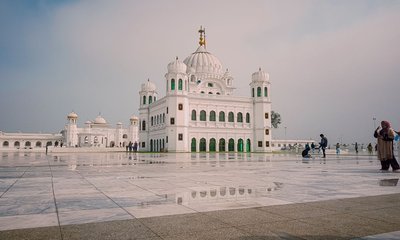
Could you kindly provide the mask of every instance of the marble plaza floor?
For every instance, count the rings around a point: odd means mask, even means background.
[[[80,153],[52,154],[21,152],[0,152],[0,239],[400,239],[400,188],[398,184],[400,173],[379,171],[379,164],[375,156],[359,155],[328,155],[326,159],[318,157],[306,160],[295,154],[263,154],[215,153],[189,154]]]

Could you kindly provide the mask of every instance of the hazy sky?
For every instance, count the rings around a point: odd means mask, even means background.
[[[79,115],[78,124],[82,126],[85,121],[94,119],[100,112],[107,121],[114,125],[119,121],[127,125],[132,114],[138,114],[140,85],[149,78],[158,85],[159,98],[165,96],[165,75],[167,64],[177,56],[183,60],[198,48],[198,30],[201,24],[206,27],[207,49],[221,60],[224,68],[228,68],[233,77],[237,95],[250,96],[249,84],[251,80],[251,74],[261,68],[270,73],[272,109],[281,114],[283,121],[279,129],[273,131],[273,137],[283,139],[285,126],[287,138],[319,139],[319,133],[325,133],[332,144],[339,141],[348,142],[371,142],[375,116],[377,125],[381,120],[389,120],[397,131],[400,127],[400,1],[346,1],[302,1],[298,0],[288,1],[151,1],[33,1],[0,1],[0,130],[7,132],[60,132],[66,123],[66,115],[73,110]]]

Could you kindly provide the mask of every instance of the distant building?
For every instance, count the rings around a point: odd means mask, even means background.
[[[135,115],[130,118],[130,124],[128,128],[123,128],[122,122],[117,123],[115,127],[111,127],[101,115],[97,116],[94,121],[87,121],[84,127],[80,128],[77,125],[78,115],[74,112],[72,112],[66,116],[68,121],[61,133],[54,134],[32,133],[10,133],[0,132],[0,148],[5,149],[28,149],[45,148],[46,146],[61,147],[98,147],[102,148],[111,147],[125,147],[131,142],[133,143],[138,142],[138,119]]]
[[[168,70],[165,76],[166,96],[158,99],[158,93],[155,84],[149,81],[143,84],[140,91],[139,130],[140,147],[142,151],[157,152],[161,151],[178,152],[190,152],[211,151],[220,152],[224,151],[245,152],[271,152],[271,107],[269,74],[261,70],[253,73],[249,82],[250,97],[237,96],[233,95],[233,79],[228,70],[224,70],[219,59],[209,52],[206,48],[204,29],[200,28],[200,46],[182,62],[177,58],[166,66]]]

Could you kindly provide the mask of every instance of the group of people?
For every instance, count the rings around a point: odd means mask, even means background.
[[[126,152],[129,152],[127,151],[131,152],[134,151],[132,152],[137,152],[138,148],[138,144],[137,142],[133,143],[130,141],[128,145],[126,145]]]
[[[318,148],[320,151],[321,149],[323,154],[322,158],[326,158],[326,155],[325,150],[328,145],[328,141],[324,134],[320,134],[321,140]],[[305,149],[302,152],[302,157],[305,158],[309,158],[312,156],[309,153],[309,152],[311,149],[312,147],[312,151],[314,151],[315,147],[314,143],[311,144],[311,148],[310,147],[308,143],[305,145]]]
[[[377,139],[377,143],[375,147],[376,152],[381,164],[381,170],[387,171],[391,166],[394,171],[398,171],[400,168],[399,164],[396,159],[394,153],[394,146],[393,144],[396,134],[400,135],[400,132],[397,132],[392,129],[390,123],[387,121],[382,121],[380,126],[376,129],[373,136]],[[327,146],[328,142],[327,138],[322,134],[320,134],[321,139],[319,147],[323,154],[322,158],[326,158],[325,150]],[[309,158],[312,156],[308,153],[311,149],[307,143],[305,148],[302,152],[302,156],[305,158]],[[373,148],[371,142],[367,147],[369,153],[372,154]],[[358,144],[356,142],[355,148],[357,154],[358,152]],[[338,143],[335,148],[340,151],[340,146]],[[312,147],[314,151],[314,146],[312,146]]]

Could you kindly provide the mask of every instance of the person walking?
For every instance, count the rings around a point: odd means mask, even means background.
[[[373,148],[371,143],[369,143],[367,147],[369,155],[372,155],[373,151]]]
[[[377,156],[381,163],[381,170],[388,170],[390,166],[392,167],[393,171],[397,171],[400,167],[398,163],[395,158],[393,150],[393,141],[395,134],[394,130],[391,127],[389,122],[387,121],[382,121],[380,126],[376,129],[374,133],[374,137],[377,138]]]
[[[336,145],[336,154],[339,155],[340,153],[340,145],[338,142]]]
[[[357,155],[358,153],[358,144],[359,143],[355,142],[355,151]]]
[[[313,141],[311,144],[312,153],[314,153],[315,147],[315,145]]]
[[[321,149],[323,153],[323,157],[321,158],[326,158],[325,150],[328,144],[328,140],[327,139],[324,135],[325,134],[320,134],[321,140],[319,148]]]

